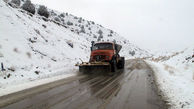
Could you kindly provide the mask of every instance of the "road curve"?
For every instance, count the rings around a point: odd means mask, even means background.
[[[166,105],[160,98],[157,94],[156,88],[152,76],[152,71],[148,65],[142,60],[127,60],[124,70],[120,70],[112,76],[97,73],[91,74],[79,74],[76,76],[60,81],[46,85],[10,95],[8,96],[0,97],[0,108],[3,109],[166,109]]]

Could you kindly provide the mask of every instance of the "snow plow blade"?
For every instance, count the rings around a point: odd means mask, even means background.
[[[86,62],[81,63],[83,64],[76,65],[79,66],[79,72],[86,73],[103,72],[110,72],[110,63],[108,62],[90,62],[92,63]]]

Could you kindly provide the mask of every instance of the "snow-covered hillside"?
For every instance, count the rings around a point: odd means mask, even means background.
[[[0,61],[1,65],[0,80],[0,87],[6,87],[7,84],[17,84],[42,78],[44,78],[67,73],[72,73],[75,68],[75,63],[80,62],[80,58],[84,61],[88,61],[89,57],[91,41],[111,41],[116,40],[117,43],[123,45],[123,49],[121,51],[121,55],[127,58],[132,58],[147,57],[151,56],[147,51],[143,50],[132,44],[130,42],[113,31],[105,28],[100,25],[96,24],[92,21],[88,21],[78,17],[72,15],[67,13],[60,13],[56,11],[49,10],[50,15],[47,20],[47,18],[40,16],[37,12],[39,5],[36,5],[36,11],[35,16],[20,8],[23,3],[21,0],[21,5],[17,6],[8,4],[2,0],[0,2]]]
[[[194,105],[194,47],[190,47],[182,51],[174,53],[169,53],[172,55],[165,56],[161,56],[161,54],[158,58],[152,59],[153,60],[148,62],[152,67],[155,72],[155,73],[157,84],[164,97],[169,103],[172,109],[193,109]]]
[[[62,13],[49,9],[48,8],[49,18],[41,16],[38,12],[41,6],[37,5],[34,5],[35,10],[34,15],[22,9],[23,4],[27,0],[0,0],[0,76],[0,96],[7,93],[15,86],[16,90],[23,86],[30,87],[28,82],[33,81],[35,85],[39,85],[39,82],[33,80],[39,80],[45,83],[42,78],[57,77],[53,79],[53,81],[59,79],[58,77],[62,78],[69,73],[69,75],[77,71],[77,69],[74,65],[78,62],[89,60],[90,49],[91,41],[115,41],[123,46],[120,54],[128,59],[131,58],[140,58],[149,59],[148,63],[154,71],[154,73],[159,90],[172,107],[174,109],[178,109],[182,108],[187,109],[193,109],[194,105],[194,48],[191,47],[179,52],[167,53],[169,52],[161,53],[154,53],[154,56],[142,49],[130,43],[130,41],[122,37],[112,30],[106,28],[92,21],[88,21],[82,18],[66,13]],[[48,83],[51,80],[47,80]]]

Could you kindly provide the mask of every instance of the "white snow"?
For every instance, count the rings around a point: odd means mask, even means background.
[[[54,13],[49,17],[48,21],[44,21],[41,16],[36,13],[35,15],[31,16],[25,11],[20,8],[14,8],[10,6],[2,0],[0,0],[0,63],[4,64],[5,71],[1,71],[3,69],[0,69],[0,91],[1,95],[6,88],[10,89],[13,86],[17,85],[21,85],[27,86],[27,84],[35,84],[32,81],[48,78],[60,75],[65,75],[72,72],[77,69],[74,65],[81,60],[88,61],[89,57],[91,41],[97,41],[99,36],[98,31],[102,29],[103,35],[102,41],[111,41],[116,40],[120,44],[124,46],[120,53],[127,58],[132,58],[147,57],[151,56],[147,51],[143,50],[132,44],[130,42],[113,31],[112,31],[92,22],[93,21],[88,21],[72,15],[70,14],[64,13],[64,18],[59,17],[61,13],[49,9],[49,11]],[[85,30],[85,33],[80,33],[81,26],[84,26]],[[56,23],[53,19],[56,17],[60,18],[60,22]],[[128,53],[132,51],[136,52],[133,56]],[[72,25],[67,25],[68,20],[74,24]],[[77,21],[81,19],[81,24]],[[36,5],[36,9],[40,6]]]
[[[0,88],[0,93],[1,91],[0,96],[2,96],[7,95],[15,92],[22,91],[22,90],[31,88],[41,85],[53,82],[59,80],[63,79],[68,77],[75,76],[75,73],[68,73],[64,75],[54,76],[49,78],[39,79],[41,80],[32,81],[21,84],[13,85],[9,87],[4,88]]]
[[[135,58],[149,58],[148,62],[155,72],[156,80],[159,88],[167,99],[172,109],[194,109],[194,59],[192,56],[194,53],[194,48],[190,47],[180,52],[167,53],[169,52],[161,53],[154,53],[154,56],[142,49],[132,44],[127,40],[115,32],[91,21],[88,21],[70,14],[62,13],[49,9],[51,15],[48,19],[48,21],[44,21],[37,13],[35,15],[31,16],[20,8],[13,8],[7,4],[2,0],[0,0],[0,63],[3,63],[5,71],[0,71],[0,96],[28,88],[65,78],[66,77],[73,76],[78,69],[74,65],[81,60],[88,62],[89,58],[91,41],[97,41],[99,37],[98,31],[102,29],[103,35],[102,41],[111,41],[115,40],[123,46],[120,54],[128,59]],[[80,32],[82,26],[84,25],[85,33]],[[61,21],[54,21],[55,17],[58,17]],[[67,22],[72,22],[74,25],[68,25]],[[64,17],[59,17],[60,13],[64,15]],[[36,5],[36,9],[40,6]]]
[[[174,53],[177,55],[172,54],[168,60],[160,60],[159,62],[147,61],[152,68],[154,70],[157,84],[162,93],[164,97],[169,103],[172,106],[169,108],[174,109],[193,109],[194,107],[194,63],[194,57],[192,57],[194,54],[194,48],[192,47],[190,47],[180,52]]]

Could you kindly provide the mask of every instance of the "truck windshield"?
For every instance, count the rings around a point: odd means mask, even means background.
[[[93,50],[112,50],[113,49],[113,45],[110,43],[98,43],[94,45],[92,49]]]

